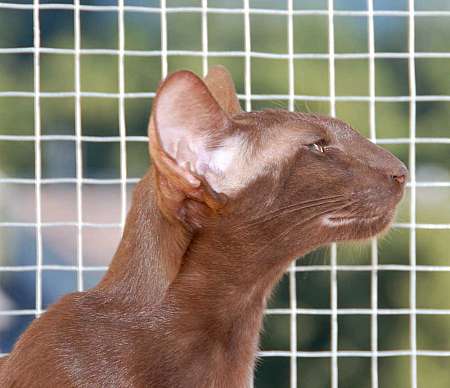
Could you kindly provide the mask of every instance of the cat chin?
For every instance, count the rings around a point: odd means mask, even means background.
[[[380,220],[383,216],[376,216],[364,218],[358,217],[352,216],[354,217],[346,217],[326,216],[323,221],[324,226],[331,227],[339,227],[347,225],[362,224],[371,224],[375,222]]]
[[[331,234],[337,234],[335,241],[357,241],[366,240],[386,233],[389,229],[393,220],[393,213],[389,212],[388,214],[366,217],[362,216],[358,217],[355,216],[347,217],[326,216],[322,221],[322,226],[330,230]]]

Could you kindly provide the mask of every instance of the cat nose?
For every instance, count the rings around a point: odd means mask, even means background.
[[[408,173],[408,172],[405,166],[402,165],[395,173],[391,175],[391,178],[396,182],[401,185],[404,185],[407,179]]]
[[[404,175],[393,175],[392,178],[393,179],[400,184],[404,184],[405,180],[406,180],[406,176]]]

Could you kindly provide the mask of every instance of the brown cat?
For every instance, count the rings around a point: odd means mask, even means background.
[[[0,369],[0,387],[187,387],[244,387],[248,385],[254,365],[262,319],[267,297],[291,261],[317,247],[335,241],[367,239],[386,229],[403,194],[407,171],[404,165],[391,154],[368,141],[340,120],[316,115],[274,110],[247,113],[241,112],[231,78],[223,67],[214,67],[204,81],[189,71],[179,71],[167,77],[158,90],[149,127],[152,167],[137,186],[121,243],[106,275],[97,287],[85,292],[67,295],[31,324]]]

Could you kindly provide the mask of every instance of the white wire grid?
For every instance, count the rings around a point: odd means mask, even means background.
[[[417,350],[416,315],[450,315],[450,309],[416,309],[416,272],[450,272],[450,266],[429,266],[416,264],[416,229],[450,230],[450,224],[416,223],[416,187],[450,187],[450,182],[416,182],[416,144],[450,144],[450,138],[416,138],[416,101],[450,101],[450,95],[416,95],[415,58],[450,58],[450,52],[415,52],[415,18],[435,16],[450,18],[450,11],[415,11],[414,0],[408,0],[408,11],[375,11],[372,0],[367,0],[367,11],[335,11],[333,0],[328,0],[328,10],[294,10],[293,0],[287,0],[286,10],[250,8],[249,0],[243,0],[243,8],[209,8],[207,0],[201,0],[201,7],[167,7],[166,0],[160,0],[160,7],[130,6],[119,0],[116,5],[83,5],[77,0],[70,4],[40,4],[38,0],[34,0],[33,4],[0,3],[0,9],[33,10],[34,47],[20,47],[0,48],[0,54],[31,53],[34,59],[34,88],[33,92],[11,91],[0,91],[0,102],[2,97],[28,97],[34,100],[34,135],[0,135],[0,141],[33,141],[35,150],[35,179],[0,177],[0,183],[28,184],[35,186],[35,200],[36,222],[0,222],[0,227],[34,227],[36,232],[36,264],[24,266],[0,266],[0,271],[33,271],[36,275],[36,293],[35,310],[0,310],[0,316],[34,315],[38,317],[42,312],[42,270],[77,271],[77,290],[83,290],[83,272],[105,270],[102,266],[87,266],[83,264],[83,228],[123,228],[127,209],[127,184],[136,183],[137,179],[127,177],[126,142],[147,142],[146,136],[127,136],[125,116],[125,99],[154,97],[154,91],[146,93],[126,93],[125,88],[125,56],[161,57],[161,78],[167,76],[169,56],[201,56],[203,73],[207,73],[209,57],[242,57],[245,61],[245,92],[238,97],[244,101],[246,110],[252,110],[252,100],[287,100],[289,109],[294,111],[295,101],[329,101],[331,117],[336,115],[336,102],[356,101],[369,103],[369,124],[371,140],[380,144],[409,144],[410,190],[410,222],[393,224],[395,228],[407,228],[410,235],[410,265],[378,265],[377,240],[373,240],[371,246],[371,265],[338,265],[336,245],[331,246],[331,265],[291,266],[289,272],[290,308],[276,308],[267,310],[267,314],[284,314],[290,316],[290,351],[260,351],[262,357],[288,357],[290,361],[290,387],[298,387],[302,379],[297,370],[297,357],[323,357],[331,359],[331,388],[338,388],[338,357],[369,357],[371,361],[371,387],[378,387],[378,357],[410,356],[411,388],[417,388],[417,356],[433,356],[450,357],[450,350]],[[120,223],[91,223],[83,221],[83,184],[119,184],[121,188],[121,204]],[[100,137],[83,135],[81,120],[81,97],[119,99],[119,136]],[[118,93],[81,92],[80,57],[86,54],[110,55],[118,57]],[[98,12],[115,11],[118,16],[118,49],[81,49],[80,11]],[[82,142],[120,142],[120,179],[88,179],[83,177]],[[251,51],[251,18],[252,14],[283,15],[287,18],[288,54]],[[160,15],[161,27],[161,50],[147,51],[125,50],[124,12],[156,13]],[[208,14],[243,14],[245,51],[229,51],[221,52],[208,50]],[[324,15],[328,17],[328,34],[329,52],[324,54],[294,53],[293,17],[297,15]],[[76,183],[77,222],[42,222],[42,184]],[[251,58],[288,59],[288,95],[252,94],[251,73]],[[40,92],[40,54],[53,54],[72,54],[75,59],[75,90],[68,92]],[[77,265],[43,265],[42,228],[70,226],[77,228]],[[76,178],[42,179],[41,141],[71,140],[76,142]],[[167,17],[168,13],[200,13],[202,24],[202,51],[168,50],[167,31]],[[409,95],[390,97],[375,95],[375,61],[379,58],[408,58],[409,68]],[[66,49],[41,47],[40,10],[72,10],[74,15],[74,49]],[[41,98],[75,97],[75,135],[41,135]],[[297,308],[296,272],[329,271],[331,286],[331,305],[329,309]],[[352,53],[340,54],[334,52],[334,16],[367,16],[368,28],[368,53]],[[329,64],[329,96],[295,95],[294,59],[327,59]],[[369,96],[337,96],[335,90],[335,59],[369,59]],[[408,102],[410,109],[410,136],[405,138],[376,139],[375,102]],[[337,271],[371,271],[371,308],[338,308]],[[374,16],[400,16],[408,19],[408,53],[387,53],[375,52],[374,35]],[[327,351],[302,351],[297,349],[297,315],[329,315],[331,319],[331,349]],[[410,278],[409,308],[389,309],[378,309],[378,274],[379,270],[408,271]],[[338,315],[369,315],[371,319],[371,349],[366,351],[344,351],[338,349]],[[410,315],[410,350],[378,350],[378,315]]]

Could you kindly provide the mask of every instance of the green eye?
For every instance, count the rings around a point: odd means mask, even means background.
[[[309,145],[308,146],[309,149],[317,152],[324,153],[326,149],[326,145],[324,140],[319,140],[321,141],[318,141]]]
[[[326,150],[325,149],[322,145],[316,143],[315,142],[312,146],[313,149],[319,152],[323,152],[322,153]]]

